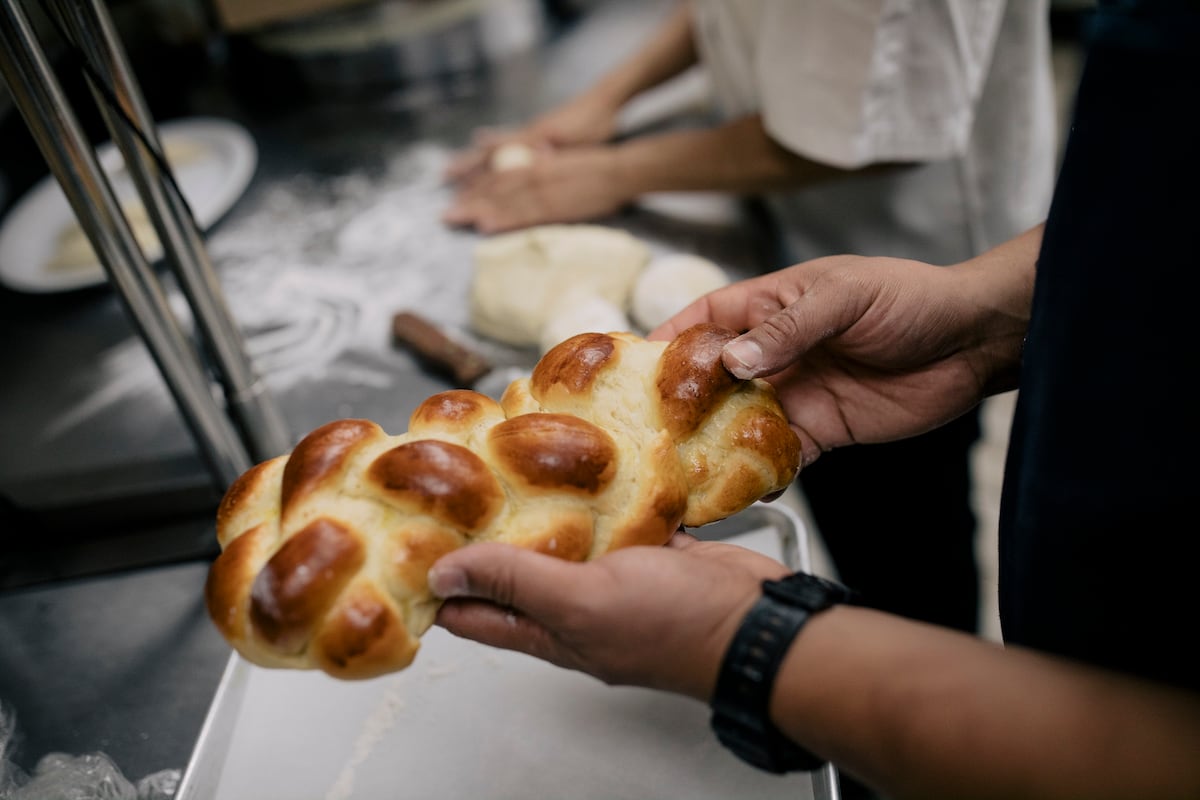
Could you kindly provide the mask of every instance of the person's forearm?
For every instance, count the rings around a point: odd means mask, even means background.
[[[843,170],[809,160],[782,147],[766,133],[760,116],[751,115],[714,128],[685,130],[632,139],[617,146],[614,155],[616,173],[631,198],[654,191],[721,191],[739,193],[751,193],[791,188],[845,174]]]
[[[976,257],[951,268],[954,273],[962,277],[967,303],[975,315],[971,327],[978,337],[977,349],[978,373],[986,376],[985,390],[988,395],[1017,388],[1022,350],[1030,316],[1036,266],[1042,238],[1042,225],[1038,226]]]
[[[771,712],[776,725],[800,742],[897,798],[1044,798],[1200,797],[1200,696],[1015,648],[1005,648],[969,636],[859,608],[838,607],[815,617],[802,631],[786,657],[773,694]]]
[[[674,77],[697,63],[698,58],[693,35],[690,2],[681,2],[648,42],[630,58],[605,75],[586,92],[590,97],[617,109],[637,95]]]

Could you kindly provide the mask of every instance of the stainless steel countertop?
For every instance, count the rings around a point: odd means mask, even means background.
[[[0,586],[55,579],[0,592],[0,700],[15,708],[24,743],[15,757],[27,769],[45,752],[107,752],[130,778],[185,764],[229,651],[203,613],[202,588],[208,559],[215,552],[210,513],[218,496],[148,355],[107,286],[59,295],[20,295],[0,289],[0,373],[0,442],[0,525],[9,543],[33,534],[61,543],[50,560],[0,565]],[[472,336],[466,306],[475,234],[445,229],[436,219],[450,196],[438,179],[444,159],[479,125],[518,122],[572,94],[633,49],[670,3],[621,0],[598,5],[589,15],[535,51],[505,60],[486,73],[387,98],[339,102],[327,99],[264,107],[222,85],[206,86],[187,101],[190,115],[233,118],[253,133],[260,159],[250,189],[208,236],[209,251],[256,364],[274,391],[296,438],[332,418],[372,418],[390,432],[402,432],[416,403],[449,385],[390,344],[390,315],[407,307],[435,317],[500,365],[530,366],[537,356]],[[628,229],[659,251],[689,251],[712,258],[736,278],[763,271],[772,257],[765,230],[753,214],[737,224],[707,226],[632,208],[603,223]]]

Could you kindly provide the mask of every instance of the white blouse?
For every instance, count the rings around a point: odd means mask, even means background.
[[[1047,211],[1055,170],[1055,119],[1048,0],[692,0],[697,44],[723,118],[761,113],[767,133],[782,146],[815,161],[849,169],[886,162],[910,164],[899,170],[857,175],[767,197],[785,233],[789,261],[846,252],[916,258],[936,263],[957,262],[1008,239],[1040,221]]]

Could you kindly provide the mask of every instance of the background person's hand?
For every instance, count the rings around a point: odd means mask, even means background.
[[[625,187],[612,149],[607,147],[587,147],[568,150],[543,152],[531,166],[496,172],[482,172],[464,182],[442,219],[446,224],[473,228],[482,233],[493,233],[542,224],[589,221],[612,214],[634,198]]]
[[[444,173],[445,180],[451,183],[462,183],[489,172],[491,168],[491,160],[496,150],[503,145],[511,143],[527,145],[536,151],[548,146],[547,143],[536,140],[524,129],[489,128],[479,128],[473,132],[470,146],[455,154],[446,167]]]
[[[596,93],[585,93],[536,118],[527,128],[533,141],[543,141],[557,148],[564,148],[602,144],[611,141],[617,132],[620,104],[612,102]]]
[[[457,183],[476,177],[489,168],[492,156],[499,147],[512,143],[524,144],[538,153],[583,146],[597,145],[610,141],[617,132],[619,107],[595,97],[584,94],[538,117],[525,126],[513,129],[493,128],[481,128],[473,133],[471,145],[452,159],[445,172],[446,180]]]
[[[760,594],[760,581],[788,574],[789,570],[779,562],[748,549],[724,543],[698,541],[689,535],[678,532],[667,547],[633,547],[612,552],[588,563],[573,563],[513,546],[494,543],[473,544],[443,556],[430,571],[430,585],[435,594],[450,598],[439,611],[437,622],[452,633],[498,647],[523,652],[567,668],[583,671],[611,684],[644,686],[682,693],[707,702],[712,693],[721,660],[741,620]]]

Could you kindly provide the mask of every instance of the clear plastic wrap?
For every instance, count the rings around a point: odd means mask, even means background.
[[[110,757],[100,752],[77,755],[50,752],[39,759],[31,775],[27,773],[12,759],[19,740],[16,716],[12,708],[0,701],[0,800],[171,800],[176,793],[182,774],[180,769],[166,769],[147,775],[134,783],[128,779]]]

